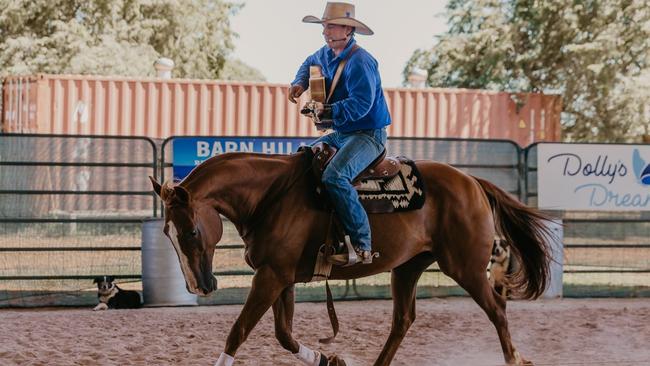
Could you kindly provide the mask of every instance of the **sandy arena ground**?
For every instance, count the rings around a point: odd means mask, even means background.
[[[56,309],[0,310],[0,365],[213,365],[222,349],[229,329],[241,309],[240,305],[212,307],[147,308],[139,310],[113,310],[95,313],[89,309]],[[646,299],[567,299],[510,302],[508,312],[513,339],[520,352],[538,365],[650,365],[650,301]],[[410,330],[395,358],[392,365],[502,365],[503,360],[495,330],[485,315],[472,300],[465,298],[417,300],[418,318]],[[294,334],[297,340],[313,348],[343,356],[349,365],[372,365],[389,333],[392,305],[390,301],[378,300],[335,303],[341,326],[341,333],[333,344],[321,347],[316,339],[332,334],[324,303],[298,303],[294,320]],[[274,337],[272,315],[269,310],[238,352],[234,365],[299,365],[292,355],[281,347]]]

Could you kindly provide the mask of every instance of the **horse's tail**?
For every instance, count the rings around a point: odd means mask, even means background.
[[[478,182],[486,194],[494,211],[497,230],[507,240],[512,251],[521,264],[511,278],[510,283],[512,287],[513,293],[527,299],[533,299],[542,295],[548,285],[549,273],[550,251],[547,241],[551,234],[545,222],[551,219],[542,213],[519,202],[497,186],[483,179],[474,177]]]

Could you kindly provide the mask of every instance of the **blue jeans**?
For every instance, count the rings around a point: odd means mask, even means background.
[[[363,130],[344,133],[335,131],[319,138],[313,143],[324,142],[339,150],[323,172],[322,181],[334,206],[336,212],[343,225],[346,234],[350,235],[352,243],[361,250],[371,250],[371,235],[368,217],[351,182],[381,154],[387,139],[386,128]]]

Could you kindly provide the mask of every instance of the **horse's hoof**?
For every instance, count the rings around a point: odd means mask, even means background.
[[[514,365],[512,366],[519,365],[525,365],[532,366],[534,365],[531,361],[524,359],[516,349],[513,354],[513,359],[510,360],[506,359],[507,366],[508,365]]]
[[[344,360],[335,355],[328,357],[328,366],[346,366],[346,364]]]
[[[534,366],[534,363],[531,361],[527,360],[522,357],[520,357],[515,360],[511,362],[507,363],[507,365],[518,366],[520,365],[525,366]]]

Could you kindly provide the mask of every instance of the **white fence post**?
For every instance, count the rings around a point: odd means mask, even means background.
[[[561,298],[563,295],[563,229],[562,220],[553,220],[547,225],[552,235],[548,238],[548,242],[551,253],[551,261],[549,267],[550,277],[548,286],[542,297],[545,298]]]

